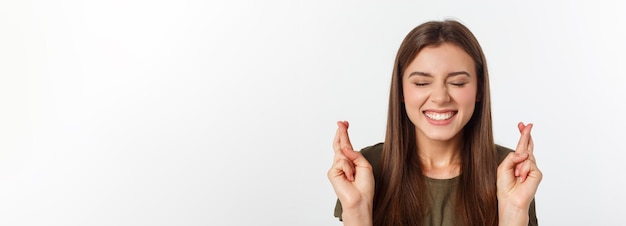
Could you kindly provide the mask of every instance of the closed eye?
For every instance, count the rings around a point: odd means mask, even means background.
[[[430,83],[413,83],[417,86],[425,86],[429,84]]]
[[[458,87],[462,87],[466,84],[468,83],[465,82],[455,82],[451,83],[448,84],[450,84]]]

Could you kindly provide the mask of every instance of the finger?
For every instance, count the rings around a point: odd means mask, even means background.
[[[530,123],[526,125],[525,132],[527,133],[528,137],[528,142],[526,148],[526,152],[532,157],[534,145],[532,137],[531,132],[534,126],[534,124]]]
[[[367,167],[369,168],[371,166],[369,162],[360,152],[346,149],[343,149],[343,153],[349,161],[353,163],[355,167],[360,167],[362,166]]]
[[[518,141],[518,143],[515,150],[516,153],[522,153],[522,151],[521,150],[526,148],[527,140],[525,136],[524,135],[524,130],[526,126],[521,122],[519,122],[517,126],[519,130],[520,134],[520,138]]]
[[[535,175],[537,172],[541,173],[539,170],[532,154],[530,154],[527,160],[526,160],[520,164],[519,163],[520,175],[520,182],[525,182],[528,178],[533,176],[533,171]]]
[[[354,177],[355,171],[353,163],[344,159],[345,160],[342,160],[341,168],[344,173],[344,174],[349,181],[354,181]]]
[[[343,148],[341,153],[347,158],[341,158],[336,160],[336,164],[341,164],[341,169],[345,174],[346,178],[350,181],[354,181],[357,173],[357,168],[371,169],[371,165],[360,152],[355,151]]]
[[[340,153],[341,153],[341,144],[340,140],[341,134],[341,128],[340,124],[342,124],[343,123],[338,121],[337,123],[337,127],[336,134],[333,141],[333,149],[335,153],[335,154]]]
[[[536,165],[536,159],[533,153],[531,152],[529,155],[528,160],[532,162],[532,163]]]
[[[353,181],[354,171],[354,167],[352,163],[348,160],[344,158],[340,159],[336,159],[333,165],[329,171],[328,174],[329,179],[333,180],[338,177],[340,177],[349,181]]]
[[[525,166],[522,164],[528,160],[529,160],[529,155],[524,153],[524,154],[519,155],[519,157],[515,159],[516,163],[515,164],[515,176],[518,177],[523,174],[523,167]]]
[[[527,181],[526,180],[530,174],[531,171],[533,167],[533,162],[529,161],[524,161],[524,162],[520,164],[520,169],[519,182],[521,183],[525,181]]]
[[[340,132],[340,139],[339,137],[340,146],[343,150],[343,148],[348,148],[349,150],[353,150],[348,133],[348,131],[349,123],[346,121],[342,121],[344,122],[338,123],[338,124]]]
[[[343,151],[345,156],[350,160],[353,165],[354,173],[353,172],[354,177],[353,179],[355,180],[366,181],[368,177],[372,176],[372,167],[368,160],[362,155],[362,153],[355,151],[344,149]]]
[[[501,163],[498,168],[498,174],[502,173],[509,174],[513,173],[513,174],[517,176],[517,165],[527,159],[528,155],[524,153],[523,154],[519,154],[514,152],[510,152]]]
[[[347,129],[349,124],[348,123],[347,121],[338,121],[336,122],[337,126],[336,135],[335,135],[333,143],[333,148],[336,154],[337,153],[341,153],[342,145],[343,134],[344,132],[343,131]]]
[[[534,152],[534,142],[532,136],[529,131],[529,139],[528,148],[527,146],[528,152],[532,155]],[[532,124],[529,125],[532,126]],[[532,127],[531,128],[532,130]]]
[[[360,153],[347,148],[343,148],[342,150],[342,154],[347,157],[347,159],[351,161],[352,162],[354,162],[362,156]]]
[[[529,124],[525,126],[521,121],[519,124],[518,122],[518,129],[520,129],[520,132],[521,136],[515,151],[517,153],[527,153],[528,151],[528,146],[530,138],[530,131],[532,128],[532,124]]]

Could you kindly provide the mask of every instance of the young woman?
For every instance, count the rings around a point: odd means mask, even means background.
[[[391,84],[385,142],[364,148],[361,152],[354,151],[347,132],[349,124],[345,121],[339,121],[333,146],[335,153],[334,162],[328,173],[329,179],[339,199],[334,214],[347,225],[537,225],[534,203],[534,196],[543,175],[536,166],[531,135],[532,124],[517,124],[521,136],[515,151],[496,145],[493,138],[488,74],[485,57],[477,40],[468,28],[456,21],[447,20],[426,22],[412,30],[403,41],[396,56]]]

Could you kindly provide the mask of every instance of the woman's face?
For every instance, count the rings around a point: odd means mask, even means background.
[[[418,140],[428,139],[435,141],[449,141],[455,138],[459,139],[461,130],[469,121],[474,111],[477,95],[477,77],[473,60],[463,49],[453,44],[445,43],[441,45],[423,48],[408,66],[403,75],[403,98],[408,117],[415,126]]]

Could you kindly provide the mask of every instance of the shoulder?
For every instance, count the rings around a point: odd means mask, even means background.
[[[497,153],[498,157],[498,165],[500,164],[509,153],[513,152],[515,151],[511,149],[500,145],[496,144]]]
[[[382,153],[383,147],[383,143],[381,142],[376,144],[375,144],[364,148],[360,151],[368,161],[372,162],[372,160],[379,159]]]

